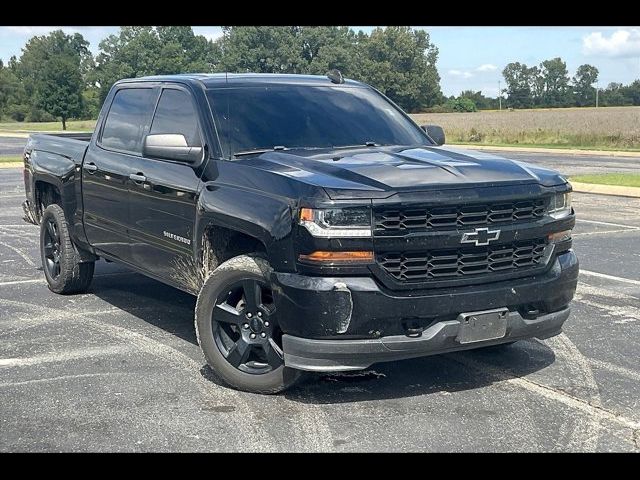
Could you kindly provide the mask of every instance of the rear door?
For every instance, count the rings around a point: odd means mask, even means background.
[[[128,196],[129,192],[130,175],[134,173],[134,163],[142,154],[142,139],[149,129],[154,108],[159,91],[158,87],[142,84],[125,84],[116,90],[106,118],[94,144],[89,147],[83,164],[82,177],[84,220],[85,231],[90,244],[101,251],[127,262],[132,260],[128,232],[130,221]]]
[[[156,158],[136,157],[132,163],[138,180],[129,182],[131,227],[130,232],[133,263],[157,276],[181,284],[189,284],[195,274],[193,259],[193,247],[200,171],[188,163]],[[189,146],[203,146],[204,141],[195,102],[189,90],[178,85],[165,85],[162,90],[151,125],[149,134],[183,134]]]

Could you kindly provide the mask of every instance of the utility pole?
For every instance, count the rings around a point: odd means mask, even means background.
[[[498,91],[499,107],[500,112],[501,110],[501,83],[499,79],[498,84]]]
[[[596,100],[595,107],[598,108],[599,93],[599,89],[596,85]]]

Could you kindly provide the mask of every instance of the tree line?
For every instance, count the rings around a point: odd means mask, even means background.
[[[566,63],[560,57],[542,61],[538,66],[529,67],[521,62],[511,62],[501,72],[507,86],[500,93],[503,97],[502,102],[497,98],[485,97],[481,91],[465,90],[458,96],[451,96],[443,103],[427,109],[431,112],[468,112],[487,109],[510,108],[521,109],[536,108],[579,107],[596,106],[596,93],[599,71],[595,66],[584,64],[578,67],[574,76],[570,78]],[[599,106],[625,106],[640,105],[640,80],[636,80],[627,85],[612,82],[605,88],[598,88],[597,99]]]
[[[542,61],[538,66],[529,67],[525,64],[518,62],[509,63],[504,69],[502,73],[507,86],[503,91],[506,96],[506,106],[513,108],[562,107],[570,107],[595,106],[597,95],[598,106],[621,106],[640,105],[640,80],[636,80],[626,86],[619,83],[610,83],[606,88],[596,91],[599,72],[595,66],[584,64],[578,67],[574,76],[570,77],[565,63],[560,57]]]
[[[499,108],[499,99],[485,96],[481,91],[468,90],[447,98],[442,95],[437,67],[438,51],[427,32],[406,27],[376,28],[369,33],[355,32],[348,27],[299,26],[253,27],[223,27],[223,35],[214,41],[195,34],[189,26],[169,26],[153,27],[124,27],[100,42],[95,57],[89,49],[89,44],[79,32],[69,36],[59,29],[43,36],[34,36],[25,44],[19,57],[13,56],[5,65],[0,59],[0,118],[21,121],[46,121],[61,120],[65,129],[67,119],[95,119],[112,84],[119,79],[153,75],[194,72],[241,72],[323,74],[332,69],[339,69],[345,76],[371,84],[409,112],[460,112]],[[595,66],[581,64],[573,77],[569,76],[565,62],[560,58],[553,58],[531,67],[519,62],[509,63],[502,72],[507,87],[501,92],[503,108],[594,106],[599,71]],[[599,106],[640,105],[640,79],[628,85],[613,82],[599,92]]]
[[[437,67],[438,50],[431,42],[427,32],[406,27],[376,28],[368,34],[345,27],[223,27],[223,35],[214,41],[194,33],[190,26],[124,27],[100,42],[97,55],[92,55],[87,41],[78,33],[69,36],[59,29],[43,36],[32,37],[26,44],[19,58],[14,56],[4,66],[0,61],[0,117],[21,121],[43,121],[62,120],[64,129],[68,119],[87,119],[96,118],[102,103],[113,83],[119,79],[153,75],[194,72],[238,72],[323,74],[332,69],[338,69],[347,77],[364,81],[374,86],[410,112],[421,111],[443,101]]]

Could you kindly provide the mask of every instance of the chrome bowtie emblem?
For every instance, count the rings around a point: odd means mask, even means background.
[[[473,232],[468,232],[463,234],[461,241],[461,243],[472,243],[478,246],[487,246],[490,242],[498,240],[501,230],[490,230],[487,228],[478,228]]]

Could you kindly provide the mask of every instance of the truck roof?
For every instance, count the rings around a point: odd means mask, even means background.
[[[324,85],[328,86],[335,85],[327,76],[319,75],[283,74],[261,73],[187,73],[185,74],[148,76],[143,77],[119,80],[116,84],[131,82],[149,81],[160,82],[178,81],[184,83],[197,83],[202,85],[206,88],[214,87],[264,84],[307,85]],[[353,80],[345,79],[344,85],[361,86],[365,86],[365,84]]]

